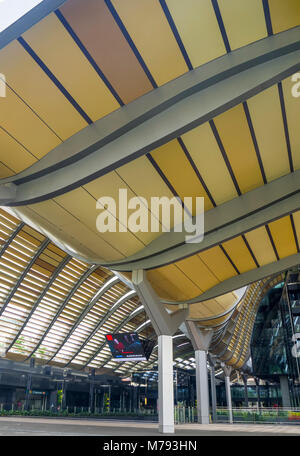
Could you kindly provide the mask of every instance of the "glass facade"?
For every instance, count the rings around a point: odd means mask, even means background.
[[[270,291],[263,299],[259,307],[254,325],[251,346],[252,365],[254,374],[261,378],[269,378],[275,375],[285,374],[286,376],[289,372],[289,367],[287,361],[287,354],[284,339],[283,321],[281,317],[280,302],[284,284],[281,284]]]
[[[273,407],[274,405],[278,406],[281,402],[281,395],[280,386],[275,384],[268,384],[264,385],[259,385],[259,399],[258,396],[258,388],[254,385],[247,385],[248,399],[248,406],[251,407],[256,406],[258,402],[264,407]],[[245,389],[244,385],[238,384],[231,384],[231,394],[233,407],[245,407]],[[226,407],[227,405],[225,388],[224,383],[216,386],[217,398],[217,402],[219,407]]]
[[[254,325],[251,343],[251,353],[253,374],[260,378],[273,381],[279,381],[280,376],[286,376],[289,380],[292,402],[297,406],[299,402],[298,384],[299,386],[299,361],[297,349],[297,340],[300,329],[300,270],[286,272],[285,281],[272,289],[264,298],[259,307]]]

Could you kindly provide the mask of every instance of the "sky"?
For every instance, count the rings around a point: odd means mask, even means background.
[[[0,0],[0,33],[13,23],[42,1],[43,0]]]

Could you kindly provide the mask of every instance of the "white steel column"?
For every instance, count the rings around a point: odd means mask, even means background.
[[[158,337],[158,404],[159,426],[159,432],[166,433],[174,433],[174,393],[173,370],[173,336],[188,315],[189,311],[187,307],[176,311],[172,313],[168,312],[152,288],[146,277],[146,272],[142,270],[133,270],[132,275],[132,282]]]
[[[173,340],[172,336],[166,335],[160,335],[158,338],[158,396],[159,418],[159,432],[166,433],[174,433],[174,397],[173,374]]]
[[[209,396],[208,379],[207,356],[208,351],[212,338],[213,330],[209,328],[205,329],[200,329],[194,321],[186,320],[186,327],[194,349],[195,351],[196,373],[197,408],[198,423],[209,424]]]
[[[195,350],[196,374],[196,380],[197,402],[197,410],[198,422],[202,424],[209,424],[209,390],[208,386],[207,363],[207,356],[206,351],[202,350]]]
[[[226,392],[227,406],[229,413],[229,422],[232,423],[233,423],[232,404],[231,395],[230,378],[229,376],[225,376],[225,386]]]
[[[223,370],[225,377],[225,388],[226,394],[227,406],[229,414],[229,423],[233,423],[232,403],[231,395],[231,391],[230,376],[232,371],[232,367],[225,364],[226,363],[221,362],[221,366]]]
[[[212,422],[217,422],[217,406],[216,387],[215,372],[215,368],[216,360],[214,356],[209,354],[208,357],[209,362],[211,369],[210,373],[211,373],[211,389],[212,409]]]

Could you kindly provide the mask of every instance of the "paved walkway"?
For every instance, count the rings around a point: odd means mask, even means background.
[[[90,419],[67,419],[45,418],[10,417],[0,417],[0,436],[42,436],[81,436],[85,435],[104,436],[162,436],[158,432],[157,427],[157,423],[149,423],[133,421],[100,420]],[[265,435],[272,436],[277,435],[286,436],[291,435],[300,436],[300,425],[269,425],[237,424],[233,425],[227,424],[214,424],[208,425],[192,424],[176,425],[176,436],[252,436]]]

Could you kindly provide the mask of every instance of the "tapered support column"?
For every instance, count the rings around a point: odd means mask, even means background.
[[[212,408],[212,420],[213,422],[217,422],[217,409],[216,390],[215,371],[215,367],[216,361],[214,357],[210,355],[208,355],[209,363],[211,368],[210,372],[211,384],[211,388]]]
[[[132,280],[133,284],[158,337],[158,404],[159,426],[159,432],[166,433],[174,433],[174,393],[173,370],[173,340],[172,336],[178,329],[188,315],[188,308],[183,309],[172,313],[168,313],[165,307],[160,301],[147,279],[145,271],[141,270],[135,270],[132,274]]]
[[[225,383],[226,393],[227,405],[229,413],[229,422],[232,423],[233,423],[232,403],[231,398],[231,392],[230,381],[230,377],[226,376],[225,377]]]
[[[223,363],[221,363],[222,368],[225,376],[225,385],[226,397],[227,405],[229,416],[229,421],[232,425],[233,421],[232,404],[231,394],[231,390],[230,377],[232,369],[230,366],[227,366]]]
[[[208,379],[207,358],[207,354],[211,341],[213,333],[212,329],[201,329],[192,321],[186,321],[186,327],[194,349],[195,350],[196,370],[196,381],[197,403],[197,410],[198,422],[204,424],[209,424],[209,398]]]
[[[158,401],[159,415],[159,432],[166,433],[174,433],[174,399],[173,376],[173,341],[172,336],[164,335],[158,336],[158,395],[159,403]]]
[[[280,378],[280,384],[282,400],[282,406],[288,408],[292,407],[291,406],[290,393],[289,389],[289,385],[288,376],[284,375],[281,375]]]
[[[196,379],[197,401],[197,410],[198,422],[202,424],[209,424],[209,391],[208,387],[207,364],[207,356],[205,350],[195,350],[196,372]]]

